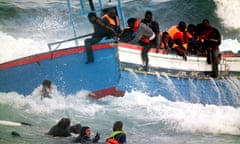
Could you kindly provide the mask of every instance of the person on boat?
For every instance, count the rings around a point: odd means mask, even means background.
[[[181,55],[186,62],[187,58],[186,54],[187,50],[187,46],[188,40],[186,33],[186,23],[182,21],[181,20],[177,26],[175,25],[169,28],[168,30],[168,34],[169,34],[171,38],[173,43],[172,46],[173,50],[175,50],[180,57]]]
[[[153,20],[152,12],[151,11],[147,11],[146,10],[144,19],[142,19],[142,22],[151,28],[155,34],[156,35],[154,39],[150,41],[151,43],[155,44],[156,51],[157,53],[160,47],[160,30],[159,25],[157,21]]]
[[[50,94],[52,87],[52,82],[49,80],[44,80],[42,83],[41,96],[41,100],[44,98],[52,98]]]
[[[91,12],[88,14],[88,18],[90,22],[93,26],[94,30],[94,32],[91,38],[85,39],[84,43],[85,43],[87,59],[86,64],[88,64],[94,62],[94,57],[92,49],[92,45],[97,43],[103,39],[104,37],[111,38],[117,35],[115,31],[113,30],[111,26],[110,26],[106,23],[93,12]]]
[[[187,27],[187,31],[186,33],[188,40],[188,46],[187,51],[188,49],[189,54],[196,55],[198,55],[199,51],[199,46],[197,42],[196,27],[197,26],[193,24],[189,24]]]
[[[168,33],[169,32],[163,32],[161,36],[160,46],[160,50],[161,48],[163,50],[163,54],[168,54],[170,50],[169,41],[170,37]]]
[[[115,8],[110,8],[106,11],[108,12],[102,16],[104,17],[102,17],[104,21],[110,25],[114,30],[115,32],[120,34],[121,32],[120,25],[120,21],[118,16],[117,16]]]
[[[51,128],[47,134],[55,137],[57,136],[58,137],[67,137],[71,136],[69,129],[71,121],[70,123],[70,119],[66,118],[62,118],[58,123]]]
[[[119,39],[120,37],[119,41],[122,42],[127,42],[127,43],[131,41],[134,37],[134,32],[128,25],[127,27],[123,29],[121,33]]]
[[[110,136],[106,141],[105,144],[125,144],[126,142],[126,133],[122,130],[123,126],[123,123],[120,121],[116,121],[113,125],[113,132]]]
[[[141,19],[133,18],[129,18],[127,21],[128,25],[134,32],[135,37],[130,41],[128,42],[131,43],[135,44],[139,43],[142,47],[143,45],[143,51],[142,49],[141,55],[143,63],[143,69],[146,71],[148,71],[148,60],[149,62],[148,55],[148,51],[152,48],[156,47],[155,44],[151,43],[150,41],[154,39],[156,35],[155,34],[152,30],[152,29],[142,22],[141,23]]]
[[[207,62],[208,64],[212,64],[212,70],[211,77],[215,78],[218,77],[218,73],[219,55],[219,46],[221,43],[221,35],[218,29],[211,25],[210,24],[209,20],[205,19],[204,19],[201,24],[202,28],[202,34],[199,35],[198,40],[200,44],[201,42],[202,47],[207,50]]]
[[[91,137],[91,131],[90,127],[86,126],[85,126],[81,128],[81,131],[79,135],[73,142],[79,142],[85,144],[93,143],[97,143],[98,142],[100,138],[100,134],[98,133],[97,132],[95,136],[92,140]]]

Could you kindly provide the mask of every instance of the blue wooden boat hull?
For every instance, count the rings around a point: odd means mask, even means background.
[[[86,58],[85,49],[84,47],[80,47],[64,49],[59,50],[36,55],[16,60],[2,64],[0,64],[0,92],[10,92],[12,91],[20,93],[18,94],[28,95],[46,79],[50,80],[57,86],[58,90],[65,94],[71,94],[81,90],[87,90],[92,91],[109,88],[117,85],[120,77],[119,62],[117,56],[117,46],[113,44],[101,44],[94,47],[95,62],[90,64],[85,64]]]

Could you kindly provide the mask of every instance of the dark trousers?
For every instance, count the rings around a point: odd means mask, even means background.
[[[219,57],[218,52],[219,54],[219,50],[218,50],[214,48],[210,48],[209,50],[208,48],[207,58],[207,62],[210,64],[212,64],[212,75],[216,77],[218,76],[218,71]]]
[[[86,50],[87,62],[93,62],[94,61],[94,57],[92,47],[92,45],[97,43],[103,38],[99,37],[94,37],[86,39],[85,39],[84,43],[85,43]]]
[[[150,49],[156,47],[154,43],[152,43],[146,44],[141,42],[140,45],[143,46],[143,49],[141,53],[141,57],[143,62],[143,66],[146,68],[148,68],[149,58],[148,57],[148,53]]]

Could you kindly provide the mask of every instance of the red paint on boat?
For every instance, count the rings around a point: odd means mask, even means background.
[[[99,90],[92,92],[88,95],[90,97],[95,99],[99,99],[107,96],[122,97],[124,96],[125,92],[126,91],[122,91],[115,88],[117,87],[110,87],[110,88]]]

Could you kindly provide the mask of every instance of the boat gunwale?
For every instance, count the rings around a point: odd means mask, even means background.
[[[83,44],[82,46],[78,46],[66,48],[59,49],[57,50],[49,51],[41,53],[34,54],[29,56],[27,56],[13,60],[5,62],[0,64],[0,70],[2,70],[26,64],[34,63],[35,62],[39,62],[44,60],[53,59],[64,56],[75,54],[80,52],[81,53],[85,51],[85,47]],[[107,49],[116,47],[116,44],[112,43],[101,43],[99,44],[93,45],[93,51],[95,51],[103,49]]]

